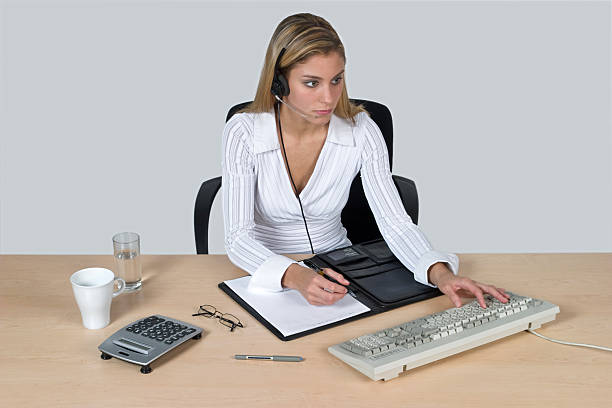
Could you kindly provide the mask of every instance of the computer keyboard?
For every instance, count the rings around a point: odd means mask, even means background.
[[[506,304],[487,294],[485,296],[486,310],[475,300],[459,308],[452,308],[379,331],[354,338],[328,348],[330,353],[374,380],[388,380],[396,377],[404,371],[429,363],[528,329],[535,329],[548,322],[554,320],[559,310],[558,306],[545,301],[506,292],[511,297]]]

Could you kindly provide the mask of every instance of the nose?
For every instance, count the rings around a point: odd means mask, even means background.
[[[321,89],[321,93],[320,97],[321,101],[326,106],[330,106],[333,101],[333,91],[330,85],[326,85],[328,86],[322,86]]]

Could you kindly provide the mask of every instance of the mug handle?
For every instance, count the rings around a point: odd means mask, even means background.
[[[117,290],[113,292],[113,298],[123,293],[125,289],[126,285],[125,280],[119,277],[115,277],[114,280],[115,281],[118,283],[118,288]]]

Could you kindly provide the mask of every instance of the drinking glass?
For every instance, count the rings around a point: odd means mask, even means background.
[[[122,232],[113,236],[113,241],[114,255],[117,275],[125,281],[126,285],[125,292],[131,292],[139,291],[142,286],[142,273],[140,251],[140,238],[138,234],[133,232]]]

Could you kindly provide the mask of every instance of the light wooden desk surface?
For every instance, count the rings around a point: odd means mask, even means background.
[[[374,382],[329,354],[326,347],[357,336],[452,307],[447,297],[438,297],[287,342],[280,341],[217,287],[218,282],[245,275],[223,255],[143,256],[144,285],[141,293],[121,295],[112,302],[110,326],[99,330],[84,329],[68,278],[77,269],[93,266],[113,268],[113,256],[56,256],[4,255],[0,257],[0,400],[3,406],[119,407],[232,406],[255,407],[331,407],[460,406],[609,407],[612,396],[612,353],[551,343],[524,332],[404,373],[389,382]],[[525,295],[545,299],[561,307],[557,320],[543,326],[538,332],[562,340],[612,346],[612,270],[612,254],[542,254],[482,255],[460,255],[462,274]],[[156,313],[193,323],[206,331],[201,340],[189,342],[153,363],[153,373],[142,375],[137,366],[116,360],[101,361],[97,346],[116,330],[137,319]],[[237,315],[247,326],[232,333],[215,320],[191,316],[192,310],[204,303],[215,305],[219,310]],[[305,356],[304,363],[233,360],[233,354],[272,354]]]

